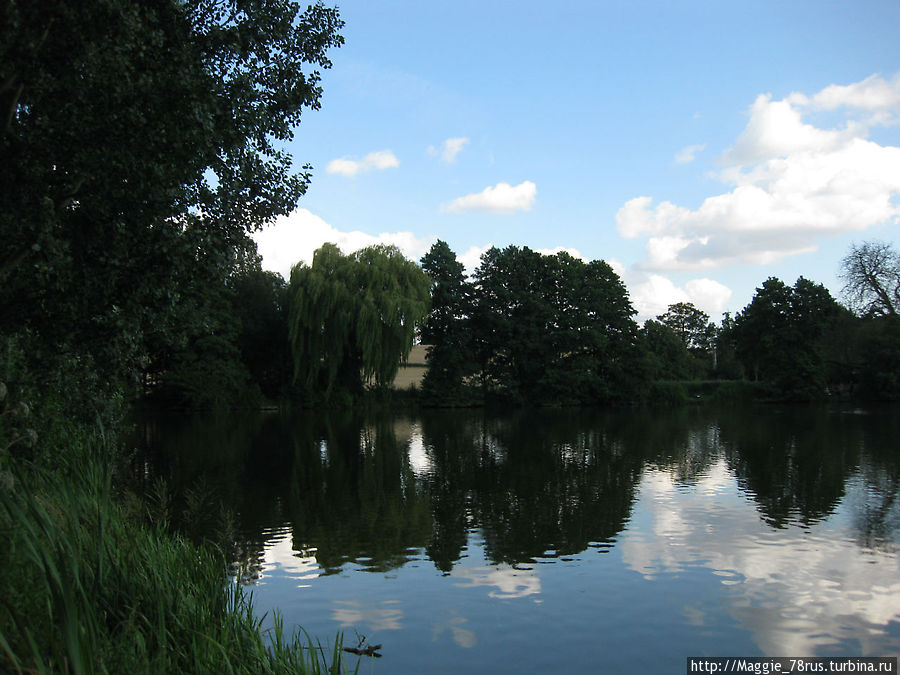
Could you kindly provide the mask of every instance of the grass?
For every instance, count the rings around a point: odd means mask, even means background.
[[[246,673],[343,673],[341,635],[327,649],[301,631],[286,633],[281,616],[274,616],[272,630],[261,632],[262,618],[254,614],[251,597],[242,586],[226,581],[224,557],[211,545],[198,546],[124,507],[115,494],[113,482],[114,450],[100,438],[68,449],[64,459],[54,471],[12,466],[13,485],[0,488],[0,671],[15,673],[150,673],[189,672]]]

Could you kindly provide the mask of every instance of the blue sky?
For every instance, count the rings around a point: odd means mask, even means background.
[[[289,148],[297,165],[313,164],[313,181],[298,210],[256,236],[265,267],[284,273],[327,240],[348,251],[377,242],[394,243],[417,261],[437,238],[445,240],[471,271],[487,246],[519,245],[547,252],[562,248],[584,258],[609,261],[625,281],[640,321],[662,312],[671,302],[690,301],[717,319],[723,311],[739,312],[769,275],[792,283],[801,275],[824,284],[839,298],[838,264],[851,242],[876,239],[897,243],[900,200],[900,2],[738,2],[606,2],[429,2],[352,0],[340,4],[346,44],[331,54],[334,66],[323,74],[322,109],[307,112]]]

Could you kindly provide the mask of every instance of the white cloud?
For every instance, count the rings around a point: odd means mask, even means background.
[[[731,289],[717,281],[705,278],[688,280],[684,287],[690,302],[713,317],[722,312],[732,295]]]
[[[515,186],[502,182],[492,187],[488,187],[479,193],[475,193],[460,197],[441,207],[443,211],[458,213],[463,212],[482,212],[508,214],[522,210],[526,211],[531,209],[536,198],[537,190],[535,183],[527,180]]]
[[[374,151],[368,154],[360,160],[355,160],[347,158],[334,159],[327,165],[326,170],[329,173],[334,173],[349,177],[354,177],[360,173],[367,172],[371,170],[382,170],[390,168],[395,168],[399,166],[399,161],[391,150]]]
[[[464,265],[465,273],[471,277],[481,262],[481,256],[488,250],[494,246],[491,242],[483,246],[472,246],[466,251],[458,256],[458,260]]]
[[[637,313],[636,319],[639,323],[664,313],[669,305],[680,302],[688,302],[705,312],[715,321],[724,310],[732,295],[731,289],[717,281],[706,278],[691,279],[682,286],[678,286],[667,277],[659,274],[626,273],[619,263],[619,269],[610,263],[626,284],[633,305]]]
[[[618,233],[627,238],[647,237],[647,259],[641,266],[651,271],[708,269],[737,264],[767,264],[788,256],[816,251],[818,237],[863,230],[872,226],[898,221],[900,211],[896,199],[900,192],[900,148],[871,141],[866,136],[873,125],[895,122],[900,99],[900,76],[888,81],[877,75],[847,86],[832,85],[811,96],[795,93],[779,101],[761,94],[751,106],[748,125],[721,158],[724,165],[716,175],[730,190],[707,198],[694,210],[665,201],[655,204],[649,195],[628,200],[616,215]],[[807,119],[816,110],[840,110],[844,116],[836,128],[818,128]]]
[[[574,258],[588,262],[586,257],[580,253],[577,249],[558,246],[551,249],[536,249],[536,252],[545,255],[554,256],[559,253],[564,251]]]
[[[457,156],[469,142],[468,137],[458,137],[454,138],[449,138],[443,141],[440,148],[436,148],[433,146],[429,146],[428,153],[433,156],[438,156],[446,163],[451,164],[455,162]]]
[[[893,80],[887,81],[879,75],[875,74],[859,82],[848,85],[830,85],[815,95],[809,103],[815,108],[829,110],[845,107],[869,111],[877,115],[868,122],[883,124],[897,122],[900,109],[900,74],[894,76]],[[800,103],[806,102],[801,98]]]
[[[706,148],[706,144],[696,144],[687,146],[678,152],[675,156],[675,161],[680,164],[693,162],[696,157],[696,154],[702,151]]]
[[[273,225],[253,234],[263,260],[262,264],[264,269],[280,273],[285,279],[289,279],[292,266],[300,261],[310,264],[315,250],[327,242],[335,243],[344,253],[349,253],[374,244],[395,244],[407,258],[417,261],[426,253],[436,238],[422,239],[410,232],[386,232],[375,235],[360,231],[340,231],[318,216],[305,209],[298,209],[287,216],[279,218]]]
[[[624,278],[626,274],[626,270],[625,265],[618,260],[614,259],[610,259],[606,261],[617,275],[622,279],[624,284]]]
[[[848,130],[823,130],[803,122],[802,110],[795,104],[796,97],[772,102],[771,95],[765,94],[757,97],[750,110],[750,119],[747,126],[738,138],[734,145],[725,152],[723,159],[727,162],[737,165],[756,162],[808,152],[828,152],[837,148],[847,137]]]

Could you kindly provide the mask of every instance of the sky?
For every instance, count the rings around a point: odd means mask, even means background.
[[[471,273],[488,247],[525,246],[547,253],[565,250],[586,260],[605,259],[624,281],[640,322],[662,313],[674,302],[691,302],[716,320],[745,308],[762,282],[773,276],[792,285],[800,275],[823,284],[840,300],[839,263],[852,243],[879,240],[899,244],[900,213],[900,1],[669,1],[609,0],[549,2],[350,0],[340,3],[345,45],[329,53],[334,67],[322,72],[321,109],[306,112],[288,148],[297,166],[312,164],[312,182],[297,210],[255,235],[264,266],[289,278],[292,264],[311,261],[314,250],[329,240],[347,253],[374,243],[395,244],[412,260],[419,260],[437,239],[445,240]]]

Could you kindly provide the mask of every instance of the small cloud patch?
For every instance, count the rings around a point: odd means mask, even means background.
[[[536,199],[537,189],[535,183],[527,180],[515,186],[502,182],[487,188],[480,192],[462,196],[442,206],[442,211],[454,213],[477,212],[505,214],[510,214],[519,211],[527,211],[531,209]]]

